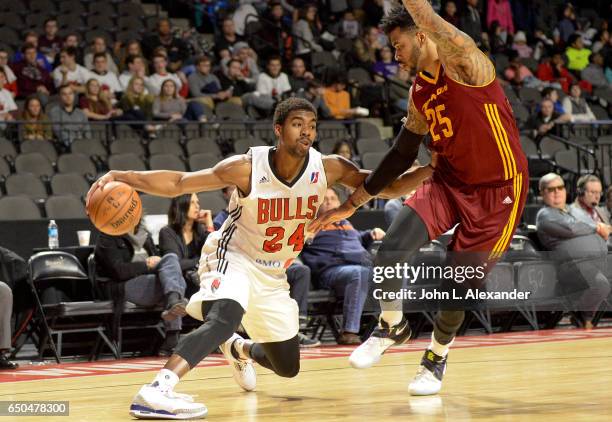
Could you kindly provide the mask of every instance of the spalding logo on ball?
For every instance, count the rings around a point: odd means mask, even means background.
[[[91,197],[87,208],[89,216],[92,222],[97,229],[109,235],[117,236],[132,232],[140,220],[142,215],[142,206],[140,198],[137,192],[130,186],[121,182],[114,181],[106,184],[101,188],[97,189]]]

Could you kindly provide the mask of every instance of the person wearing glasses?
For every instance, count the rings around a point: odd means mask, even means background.
[[[539,238],[545,248],[551,251],[551,257],[560,264],[557,273],[562,290],[573,303],[573,309],[579,311],[575,315],[578,325],[588,329],[593,328],[593,315],[610,293],[610,284],[605,274],[607,247],[606,243],[612,227],[602,222],[597,222],[584,211],[579,212],[574,208],[567,206],[567,193],[563,179],[558,174],[548,173],[539,180],[539,189],[545,204],[536,217],[536,225]],[[589,189],[585,183],[585,189]]]
[[[569,207],[571,214],[579,218],[589,218],[598,223],[603,223],[609,226],[610,222],[609,217],[604,207],[600,207],[599,205],[603,191],[601,180],[595,175],[589,174],[579,178],[577,182],[577,198]]]

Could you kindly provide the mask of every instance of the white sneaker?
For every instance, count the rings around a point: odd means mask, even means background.
[[[164,391],[147,384],[142,387],[134,398],[130,407],[130,415],[136,418],[143,419],[174,419],[178,420],[204,418],[207,415],[208,411],[205,405],[200,403],[194,403],[192,397],[187,395],[170,391]]]
[[[411,332],[407,319],[403,319],[400,323],[390,328],[383,319],[378,326],[367,340],[354,350],[349,358],[349,362],[352,367],[356,369],[363,369],[371,367],[379,361],[388,348],[394,345],[402,344],[410,338]]]
[[[423,357],[422,356],[421,364],[413,381],[409,385],[409,391],[411,395],[420,396],[437,394],[440,390],[442,385],[442,380],[446,370],[446,366],[447,358],[437,355],[430,350],[426,350]]]
[[[234,335],[219,347],[226,359],[233,369],[233,376],[238,385],[246,391],[253,391],[256,386],[256,373],[251,359],[245,359],[235,358],[232,352],[233,343],[236,341],[244,341],[244,339],[239,335],[235,333]]]

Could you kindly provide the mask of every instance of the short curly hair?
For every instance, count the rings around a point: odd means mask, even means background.
[[[302,110],[312,112],[317,119],[317,113],[316,109],[311,102],[305,99],[296,97],[291,97],[285,100],[284,100],[278,104],[275,110],[273,120],[273,125],[282,125],[292,111]]]
[[[404,31],[408,31],[416,28],[416,24],[404,6],[400,4],[395,4],[383,18],[380,23],[380,27],[387,35],[391,32],[397,28],[399,28]]]

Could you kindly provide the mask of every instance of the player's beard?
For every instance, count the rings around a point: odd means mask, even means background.
[[[416,42],[413,49],[412,49],[409,61],[411,68],[415,70],[416,72],[420,72],[422,70],[420,65],[419,67],[419,60],[421,56],[421,49]]]

